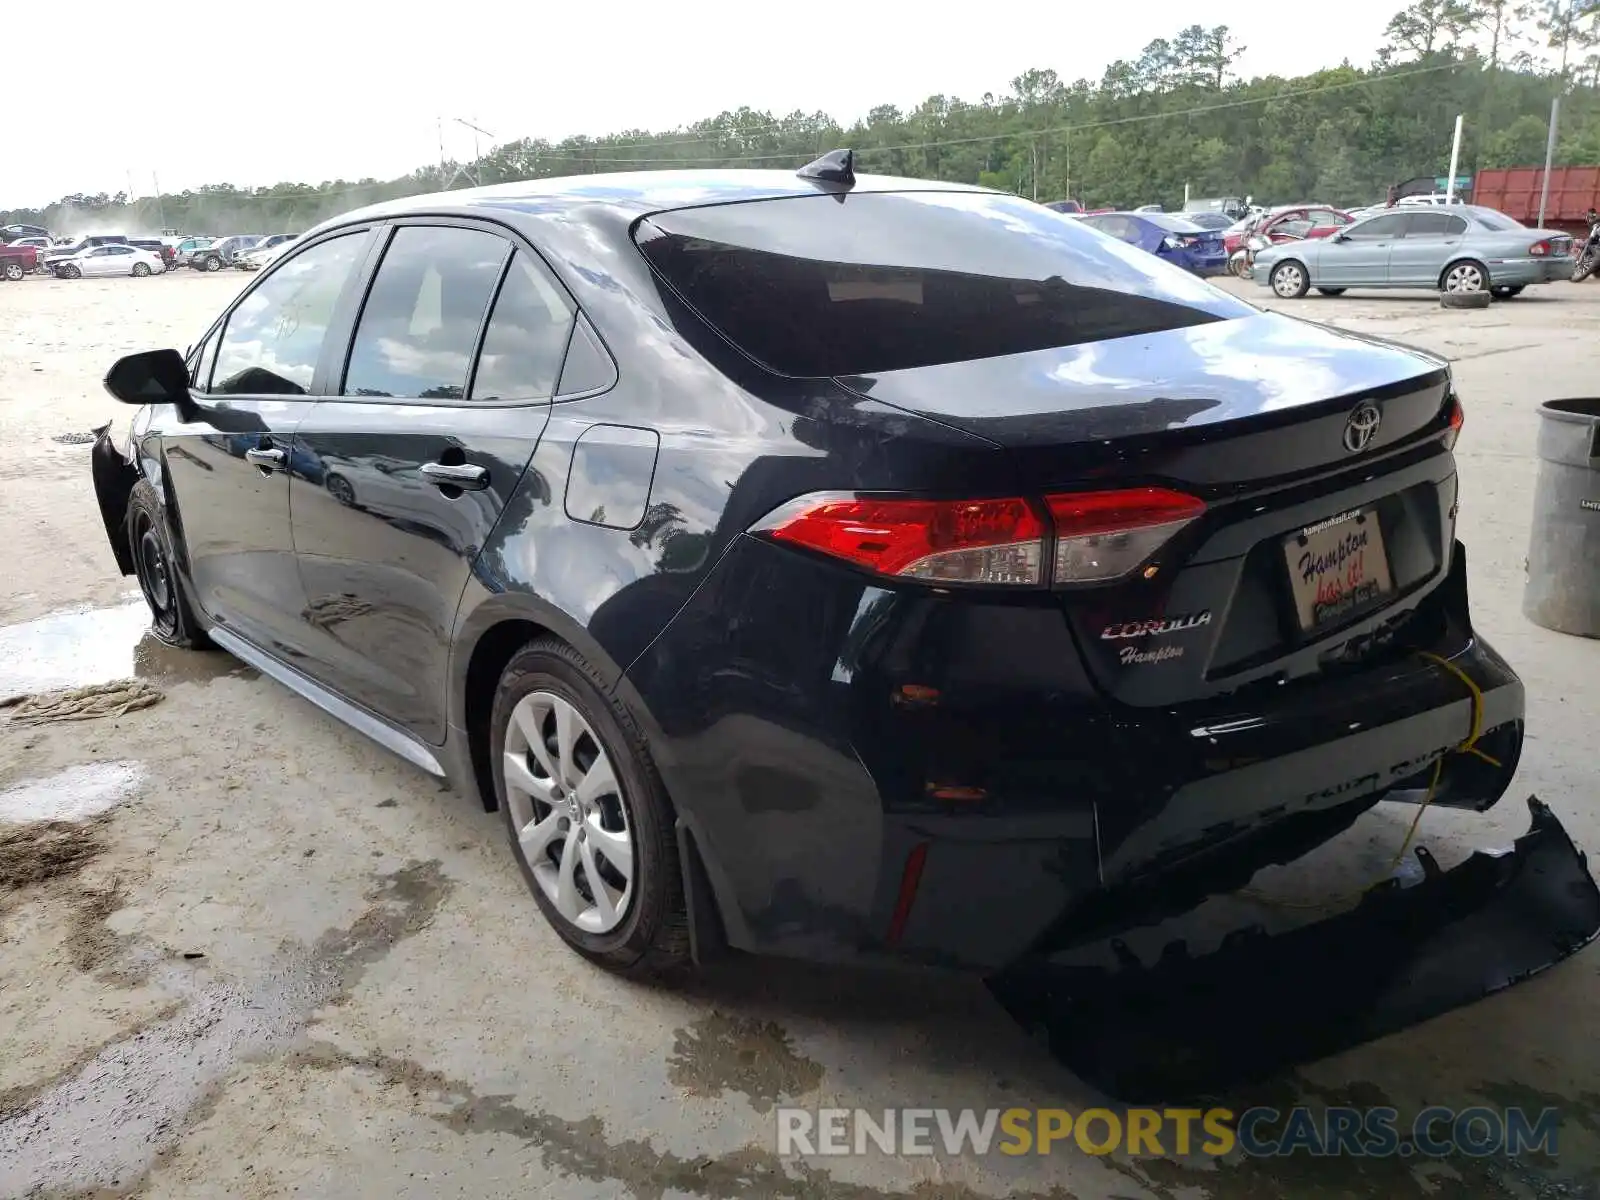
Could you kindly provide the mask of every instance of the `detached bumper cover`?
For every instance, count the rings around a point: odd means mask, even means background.
[[[1020,965],[991,982],[997,998],[1020,1022],[1047,1031],[1053,1052],[1085,1078],[1125,1101],[1173,1100],[1267,1075],[1294,1063],[1328,1055],[1476,1001],[1528,978],[1577,952],[1600,933],[1600,895],[1586,861],[1548,807],[1530,796],[1531,827],[1508,852],[1479,852],[1447,873],[1419,848],[1425,880],[1407,888],[1389,881],[1366,894],[1357,907],[1323,921],[1272,936],[1255,926],[1231,932],[1214,953],[1191,959],[1185,942],[1172,942],[1151,966],[1141,962],[1120,942],[1112,943],[1122,964],[1119,968],[1071,967],[1041,961]]]

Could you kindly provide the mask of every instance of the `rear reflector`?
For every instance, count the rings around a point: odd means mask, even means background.
[[[1202,500],[1158,487],[1095,493],[1080,493],[1046,496],[1046,504],[1055,525],[1056,537],[1053,580],[1057,583],[1086,583],[1113,580],[1133,571],[1205,510]]]
[[[1132,573],[1172,537],[1204,511],[1202,500],[1158,487],[1047,496],[1040,507],[1023,498],[942,500],[835,493],[810,494],[785,503],[751,528],[752,533],[832,556],[878,574],[955,584],[1037,586],[1047,582],[1045,567],[1051,528],[1041,513],[1047,511],[1054,528],[1051,582],[1071,584],[1106,582]]]
[[[1019,498],[950,501],[814,493],[781,506],[754,528],[774,539],[825,553],[878,573],[933,581],[971,584],[1036,585],[1042,582],[1044,522],[1027,502]]]

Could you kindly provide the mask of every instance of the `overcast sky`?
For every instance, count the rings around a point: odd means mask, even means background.
[[[909,108],[934,93],[975,100],[1030,67],[1052,68],[1066,80],[1099,77],[1107,64],[1189,24],[1230,24],[1247,48],[1241,73],[1295,75],[1340,62],[1369,63],[1400,0],[1345,0],[1314,21],[1269,18],[1274,9],[1213,0],[1142,0],[1133,8],[1043,0],[998,6],[849,0],[813,0],[776,7],[742,0],[552,4],[479,0],[467,4],[367,6],[332,0],[285,0],[263,7],[174,0],[155,8],[92,0],[70,23],[71,51],[14,55],[0,74],[0,101],[28,153],[10,157],[0,179],[0,207],[40,204],[74,191],[152,193],[154,175],[165,192],[221,181],[241,186],[399,175],[440,157],[437,117],[469,119],[501,139],[670,128],[744,104],[778,113],[824,110],[846,124],[882,102]],[[448,157],[471,158],[473,134],[452,123],[445,134]],[[40,118],[39,136],[19,134],[23,115]]]

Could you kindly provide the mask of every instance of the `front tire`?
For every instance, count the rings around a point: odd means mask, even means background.
[[[629,711],[609,693],[597,672],[571,647],[553,638],[540,638],[517,653],[503,672],[492,709],[490,754],[496,795],[517,863],[546,921],[576,951],[604,968],[628,975],[659,975],[689,962],[689,935],[672,809],[641,732]]]
[[[151,273],[150,268],[147,263],[137,262],[133,266],[131,272],[132,276],[136,278],[141,278],[148,277]]]
[[[59,277],[66,279],[80,279],[82,275],[81,269],[74,265],[69,265],[62,268],[59,273]]]
[[[1273,293],[1282,299],[1299,299],[1306,295],[1310,287],[1308,272],[1299,262],[1291,260],[1280,263],[1271,270],[1270,281]]]
[[[210,643],[189,605],[178,577],[172,539],[167,524],[165,510],[153,486],[142,479],[133,488],[129,497],[125,527],[140,589],[151,612],[151,633],[163,643],[180,648],[205,648]]]
[[[26,272],[19,261],[12,260],[5,263],[3,272],[4,277],[7,281],[16,282],[22,281],[25,277]]]

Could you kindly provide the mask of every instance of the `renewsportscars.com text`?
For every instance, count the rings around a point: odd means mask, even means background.
[[[1515,1156],[1526,1153],[1557,1154],[1558,1109],[1428,1107],[1406,1123],[1394,1107],[1276,1108],[1261,1106],[1238,1111],[1222,1108],[1092,1108],[1077,1112],[1061,1108],[963,1109],[776,1109],[778,1155],[862,1155],[873,1152],[896,1155],[1046,1155],[1056,1152],[1163,1156],[1200,1154],[1219,1158],[1237,1151],[1248,1157],[1314,1156],[1379,1157]]]

